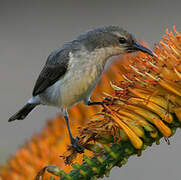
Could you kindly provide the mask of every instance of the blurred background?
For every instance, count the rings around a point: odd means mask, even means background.
[[[160,1],[128,0],[100,1],[70,0],[62,1],[34,0],[15,0],[0,0],[0,94],[0,164],[4,163],[26,140],[30,139],[33,134],[40,131],[44,126],[48,119],[56,116],[59,110],[49,107],[40,107],[36,109],[23,121],[18,121],[11,123],[7,122],[9,117],[23,106],[26,101],[30,98],[34,84],[50,52],[63,44],[63,43],[72,39],[79,34],[93,28],[106,25],[118,25],[134,34],[137,39],[146,41],[152,49],[155,42],[159,42],[166,28],[172,29],[174,23],[178,31],[181,31],[180,10],[181,1],[158,0]],[[122,179],[126,180],[135,179],[143,180],[162,179],[167,180],[171,179],[176,180],[180,175],[181,155],[180,157],[181,143],[181,132],[179,129],[175,136],[170,139],[172,145],[168,146],[163,140],[160,146],[153,146],[145,151],[141,158],[134,157],[130,158],[127,164],[120,169],[115,167],[111,172],[110,179]]]

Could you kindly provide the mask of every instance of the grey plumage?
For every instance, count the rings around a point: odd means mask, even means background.
[[[127,40],[130,44],[134,43],[135,40],[133,36],[129,33],[123,29],[117,26],[107,26],[99,28],[92,30],[91,30],[77,37],[73,42],[79,42],[79,43],[84,45],[88,51],[92,52],[93,51],[96,49],[105,48],[110,46],[116,46],[119,44],[118,40],[118,36],[113,32],[117,33],[116,32],[121,34],[125,36]]]
[[[24,107],[8,120],[11,121],[18,119],[24,119],[28,114],[35,106],[40,104],[54,106],[59,107],[65,118],[70,136],[71,141],[72,145],[78,152],[82,152],[82,147],[78,143],[78,138],[74,139],[71,134],[70,127],[69,128],[67,109],[78,102],[83,101],[86,105],[103,104],[99,102],[91,102],[90,97],[96,85],[100,78],[105,66],[106,62],[110,57],[139,50],[147,53],[153,55],[151,51],[137,43],[133,36],[129,33],[121,28],[117,26],[108,26],[106,27],[98,28],[87,32],[79,36],[75,39],[65,44],[61,47],[50,54],[43,69],[40,74],[35,84],[33,92],[33,96]]]
[[[75,53],[78,51],[80,51],[83,46],[86,50],[90,52],[94,51],[96,49],[105,48],[111,46],[109,45],[115,46],[119,44],[118,39],[116,35],[111,33],[113,32],[117,32],[124,33],[125,37],[126,35],[131,44],[135,41],[131,34],[116,26],[107,26],[109,27],[98,28],[94,30],[89,31],[79,36],[74,40],[68,43],[67,43],[61,48],[51,53],[48,58],[46,63],[37,80],[33,91],[33,96],[35,96],[41,93],[47,88],[52,85],[60,78],[65,74],[68,66],[69,54],[70,52]]]
[[[41,93],[50,86],[54,84],[60,77],[64,75],[67,69],[68,65],[69,52],[68,49],[63,49],[57,53],[52,53],[48,58],[46,64],[40,74],[36,82],[33,92],[33,96],[35,96]]]

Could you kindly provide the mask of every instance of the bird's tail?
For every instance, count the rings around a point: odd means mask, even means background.
[[[9,118],[8,122],[10,122],[16,120],[22,120],[35,108],[37,104],[33,104],[27,103],[25,106],[12,116]]]

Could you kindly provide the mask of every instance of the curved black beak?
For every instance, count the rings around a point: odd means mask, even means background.
[[[143,46],[137,42],[136,43],[132,45],[133,50],[137,51],[141,51],[148,54],[152,56],[154,56],[153,52],[149,49]]]

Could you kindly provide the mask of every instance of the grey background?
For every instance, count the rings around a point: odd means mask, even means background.
[[[0,162],[3,163],[14,153],[16,149],[32,136],[35,132],[39,132],[46,122],[45,120],[56,115],[58,109],[47,107],[39,107],[24,121],[9,124],[7,121],[10,115],[19,109],[28,99],[31,95],[32,89],[36,79],[50,52],[65,42],[70,40],[79,34],[91,28],[106,25],[118,25],[135,34],[136,38],[140,40],[145,40],[152,48],[154,42],[158,42],[167,27],[171,29],[174,23],[179,31],[181,31],[181,20],[180,3],[176,1],[161,0],[157,1],[136,0],[104,1],[100,0],[96,1],[91,0],[87,1],[71,0],[73,1],[50,1],[29,0],[17,1],[19,0],[4,1],[0,0],[0,5],[0,97]],[[116,168],[112,171],[109,179],[121,179],[128,180],[132,179],[141,180],[150,180],[154,179],[161,180],[167,180],[171,179],[176,180],[180,179],[181,159],[180,151],[181,149],[181,132],[180,129],[172,139],[169,147],[163,140],[160,146],[155,145],[145,151],[141,158],[132,157],[126,165],[120,169]]]

